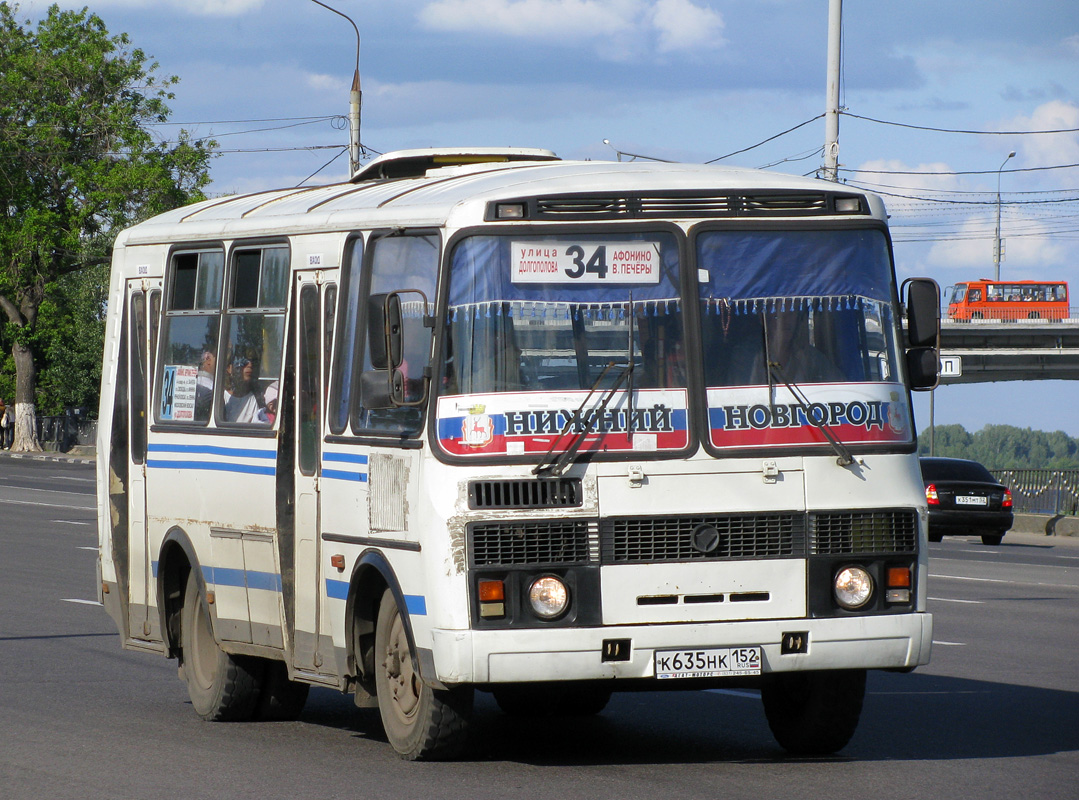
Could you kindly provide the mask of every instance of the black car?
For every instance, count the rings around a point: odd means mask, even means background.
[[[1013,523],[1012,498],[1009,489],[997,481],[987,469],[978,462],[959,459],[931,457],[920,459],[929,513],[928,539],[933,542],[940,542],[945,534],[975,534],[980,536],[984,545],[998,545]]]

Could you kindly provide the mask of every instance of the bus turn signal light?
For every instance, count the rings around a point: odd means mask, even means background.
[[[911,600],[911,571],[909,567],[887,567],[886,572],[886,584],[885,599],[887,603],[902,604],[909,604]]]
[[[478,592],[480,612],[480,616],[484,618],[497,618],[505,616],[505,595],[504,582],[500,580],[479,580],[478,585]]]

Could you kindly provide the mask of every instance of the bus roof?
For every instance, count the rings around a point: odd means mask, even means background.
[[[291,188],[216,198],[166,212],[123,232],[116,245],[280,234],[281,230],[313,232],[375,226],[463,226],[482,222],[489,203],[517,199],[542,201],[528,220],[635,219],[829,216],[833,215],[886,218],[880,198],[834,183],[764,171],[710,165],[654,162],[561,161],[551,151],[475,149],[402,151],[374,160],[349,182],[316,187]],[[835,210],[837,198],[860,198],[861,203],[847,203],[842,211]],[[384,174],[405,174],[413,177],[365,177]],[[673,192],[683,199],[671,203]]]

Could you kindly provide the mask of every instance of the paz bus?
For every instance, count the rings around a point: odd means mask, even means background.
[[[195,711],[207,721],[297,717],[310,686],[332,687],[379,711],[390,745],[405,759],[449,758],[463,752],[475,693],[487,691],[507,714],[595,714],[615,691],[744,687],[757,690],[778,744],[794,753],[832,753],[856,731],[868,669],[909,671],[929,661],[933,622],[926,610],[926,503],[918,466],[910,390],[936,385],[940,290],[926,278],[896,285],[885,211],[879,198],[832,183],[741,169],[676,164],[561,161],[549,150],[407,150],[378,157],[346,183],[213,199],[162,214],[123,232],[114,243],[98,440],[100,599],[121,633],[123,647],[177,660]]]
[[[1069,318],[1069,303],[1067,282],[1061,281],[1044,282],[1034,281],[1021,281],[1001,282],[985,279],[955,284],[945,291],[949,319],[967,322],[973,319],[999,320],[1013,322],[1019,320],[1042,320],[1059,321]]]

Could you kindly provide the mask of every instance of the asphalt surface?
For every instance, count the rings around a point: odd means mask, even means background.
[[[525,720],[503,716],[487,695],[479,695],[472,746],[461,762],[413,765],[396,759],[383,739],[376,713],[354,709],[348,696],[316,689],[298,722],[209,724],[193,713],[173,661],[121,650],[115,628],[95,600],[96,537],[92,465],[69,461],[0,457],[0,751],[1,800],[156,798],[372,798],[376,797],[489,798],[548,796],[571,798],[832,798],[838,796],[935,800],[940,797],[1074,799],[1079,795],[1079,675],[1073,652],[1079,633],[1079,540],[1010,533],[1000,547],[985,547],[972,537],[952,537],[930,547],[930,607],[935,616],[933,662],[912,674],[872,673],[860,728],[847,748],[833,758],[790,759],[773,741],[755,692],[728,691],[621,694],[596,718]]]

